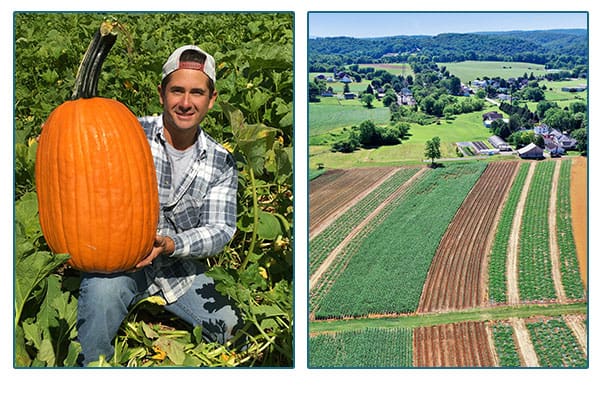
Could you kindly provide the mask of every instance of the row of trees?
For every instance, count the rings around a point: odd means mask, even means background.
[[[402,143],[402,141],[410,136],[409,131],[409,125],[406,123],[396,123],[387,127],[377,126],[372,120],[363,121],[358,127],[354,126],[349,129],[343,128],[346,138],[337,142],[332,146],[332,151],[337,152],[349,153],[354,151],[361,147],[364,148],[369,148],[387,145],[394,145]]]

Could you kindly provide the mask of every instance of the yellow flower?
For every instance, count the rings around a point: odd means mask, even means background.
[[[265,280],[268,279],[268,275],[267,270],[263,267],[258,267],[259,273]]]
[[[280,234],[275,241],[274,246],[274,247],[276,251],[283,250],[287,249],[287,248],[289,245],[289,239],[287,238],[282,238],[282,236]]]
[[[146,301],[157,305],[162,306],[166,305],[166,300],[160,296],[151,296],[147,298],[146,297]]]
[[[228,152],[233,153],[234,151],[233,146],[228,142],[223,143],[222,145]]]
[[[157,346],[153,346],[152,350],[156,353],[150,357],[150,358],[154,360],[163,361],[166,357],[167,353],[161,349]]]

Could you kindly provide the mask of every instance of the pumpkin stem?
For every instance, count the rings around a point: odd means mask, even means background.
[[[117,29],[113,29],[119,24],[115,22],[104,21],[96,32],[85,53],[77,73],[74,89],[71,98],[73,100],[81,98],[86,98],[97,97],[97,89],[99,77],[102,65],[112,47],[116,41]]]

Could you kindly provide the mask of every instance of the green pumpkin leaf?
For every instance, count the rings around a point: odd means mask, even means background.
[[[180,342],[170,338],[163,336],[155,341],[155,345],[167,353],[167,357],[176,365],[182,365],[186,357],[184,350],[184,344]]]
[[[261,210],[259,213],[259,219],[258,228],[257,232],[260,238],[269,240],[273,240],[277,238],[277,236],[282,234],[281,225],[278,218],[270,213],[265,212]]]

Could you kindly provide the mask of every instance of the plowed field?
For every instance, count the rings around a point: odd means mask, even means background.
[[[419,305],[418,312],[426,312],[470,308],[485,304],[486,286],[485,278],[487,253],[491,236],[495,231],[495,221],[519,165],[518,162],[491,163],[486,169],[461,206],[441,241],[430,268]]]
[[[573,162],[571,172],[571,194],[572,216],[573,230],[581,273],[584,286],[587,287],[587,158],[583,157],[577,157]]]
[[[375,188],[388,177],[397,170],[397,168],[387,167],[377,167],[373,168],[360,168],[348,170],[335,170],[329,171],[310,182],[309,205],[310,222],[309,227],[309,236],[311,237],[328,226],[330,222],[345,211]]]
[[[481,322],[464,322],[460,323],[415,328],[413,335],[413,366],[418,367],[488,367],[495,366],[494,357],[489,344],[485,323]]]

